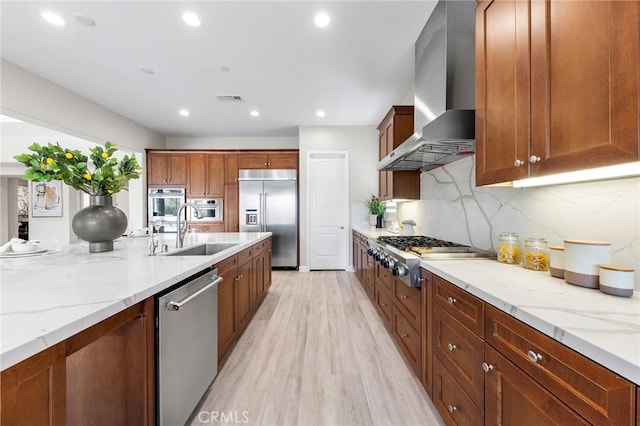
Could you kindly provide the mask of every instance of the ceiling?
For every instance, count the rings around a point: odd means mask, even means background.
[[[248,1],[212,1],[190,2],[162,1],[107,1],[39,2],[2,0],[1,5],[1,57],[83,96],[166,136],[297,136],[299,125],[377,125],[391,106],[412,98],[413,70],[413,45],[435,5],[432,1]],[[43,11],[56,11],[67,23],[62,27],[53,26],[40,17]],[[196,12],[203,24],[197,28],[186,26],[181,17],[185,11]],[[328,28],[314,26],[314,14],[326,11],[332,19]],[[241,95],[242,101],[220,101],[215,97],[219,95]],[[94,26],[81,24],[75,14],[81,14],[96,21]],[[179,116],[178,111],[184,108],[190,111],[189,117]],[[141,72],[140,67],[153,69],[152,75]],[[326,117],[316,117],[316,110],[326,111]],[[250,116],[251,110],[259,110],[259,117]]]

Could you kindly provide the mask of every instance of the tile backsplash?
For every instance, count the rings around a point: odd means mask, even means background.
[[[564,239],[586,239],[612,242],[612,263],[635,268],[635,288],[640,291],[640,178],[633,178],[532,188],[475,187],[475,176],[474,157],[469,157],[440,168],[421,174],[421,201],[398,203],[398,220],[415,219],[418,233],[470,245],[482,249],[495,251],[499,234],[506,231],[517,232],[522,240],[530,236],[546,237],[550,245],[562,245]]]

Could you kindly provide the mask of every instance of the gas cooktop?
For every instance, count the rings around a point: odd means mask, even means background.
[[[483,251],[469,246],[426,236],[380,236],[377,240],[378,244],[388,247],[392,247],[400,251],[409,252],[422,258],[440,259],[485,258],[490,258],[495,257],[495,253]]]

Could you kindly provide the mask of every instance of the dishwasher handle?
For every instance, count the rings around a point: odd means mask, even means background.
[[[223,281],[223,277],[217,277],[214,281],[192,294],[182,300],[178,302],[172,301],[167,302],[166,307],[167,311],[178,311],[187,304],[194,299],[212,287],[217,285]]]

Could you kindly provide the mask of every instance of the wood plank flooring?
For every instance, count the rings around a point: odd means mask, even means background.
[[[425,392],[406,364],[353,273],[341,271],[325,271],[305,273],[286,271],[273,271],[273,283],[268,294],[211,387],[206,398],[193,418],[193,425],[213,424],[282,425],[382,425],[439,425],[443,423]]]

